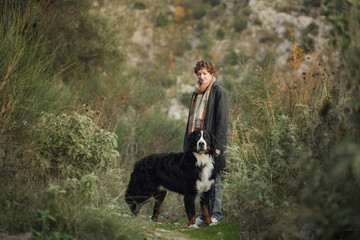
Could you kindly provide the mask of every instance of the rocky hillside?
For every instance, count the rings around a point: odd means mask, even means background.
[[[197,1],[183,0],[129,1],[111,1],[107,4],[102,4],[101,11],[112,16],[115,24],[120,24],[123,28],[123,34],[127,36],[121,45],[127,49],[129,66],[141,68],[151,81],[156,82],[165,89],[168,100],[165,104],[164,110],[169,112],[169,116],[174,119],[185,119],[187,114],[187,104],[189,96],[193,89],[194,79],[192,69],[195,62],[201,58],[207,58],[212,60],[218,68],[217,78],[225,87],[240,81],[248,72],[252,68],[263,61],[270,54],[274,56],[274,60],[279,68],[285,67],[295,50],[299,50],[304,54],[326,61],[328,57],[326,51],[329,27],[323,20],[318,2],[279,0],[266,1],[262,0],[207,0]]]

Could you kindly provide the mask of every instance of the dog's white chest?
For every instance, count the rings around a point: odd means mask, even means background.
[[[194,153],[195,156],[197,160],[196,166],[203,168],[200,174],[200,180],[197,180],[196,184],[196,188],[199,193],[205,192],[209,190],[214,183],[214,180],[210,180],[211,175],[214,168],[213,157],[209,155],[205,154],[200,154]]]

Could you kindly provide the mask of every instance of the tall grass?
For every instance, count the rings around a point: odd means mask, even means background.
[[[1,112],[2,117],[1,120],[2,132],[11,130],[17,126],[21,126],[24,121],[30,122],[42,111],[50,111],[64,106],[69,98],[60,95],[60,87],[56,80],[57,75],[52,72],[50,66],[56,57],[56,52],[47,56],[39,56],[40,52],[41,36],[36,36],[31,29],[35,21],[34,12],[30,6],[21,6],[15,2],[15,7],[10,4],[11,0],[2,2],[0,43],[0,53],[2,58],[1,65],[1,75],[0,94],[2,107]]]
[[[7,166],[13,165],[16,170],[16,161],[11,160],[15,158],[22,158],[23,147],[29,142],[29,126],[36,122],[40,115],[44,111],[53,112],[57,113],[68,104],[71,100],[67,90],[63,88],[57,79],[58,75],[51,70],[51,65],[56,56],[56,52],[47,56],[42,56],[40,51],[41,45],[41,34],[36,34],[31,30],[34,23],[36,10],[29,4],[13,1],[1,1],[0,34],[0,54],[1,58],[0,73],[0,103],[1,107],[0,130],[0,144],[1,160],[0,164],[3,177],[9,173],[5,170]]]
[[[110,207],[118,202],[123,188],[121,172],[116,169],[112,169],[106,172],[102,171],[99,177],[93,173],[69,175],[62,177],[52,175],[50,170],[54,170],[52,164],[45,166],[50,159],[55,163],[62,158],[66,166],[59,168],[61,172],[72,165],[65,163],[72,159],[58,149],[62,146],[71,152],[80,162],[85,159],[84,156],[91,157],[99,153],[109,156],[108,146],[114,147],[116,143],[114,134],[109,138],[109,133],[98,127],[91,119],[86,119],[92,123],[83,129],[75,128],[86,117],[70,110],[73,105],[77,111],[77,101],[81,102],[79,98],[73,98],[71,89],[62,82],[62,73],[66,65],[55,69],[53,65],[59,55],[57,51],[47,54],[43,53],[50,43],[44,40],[45,29],[34,29],[39,6],[31,2],[1,0],[0,33],[0,104],[1,108],[0,127],[0,228],[1,234],[15,234],[29,231],[35,239],[97,239],[101,238],[114,239],[143,239],[142,234],[134,230],[128,223],[137,228],[134,222],[117,217],[118,211],[113,211]],[[85,143],[87,147],[98,144],[99,140],[106,146],[102,152],[100,147],[93,153],[77,154],[87,149],[76,145]],[[94,130],[92,139],[81,139],[82,134]],[[107,157],[102,156],[98,160],[107,165]],[[74,119],[67,119],[63,113],[69,113]],[[114,154],[111,161],[116,161],[118,154]],[[44,116],[48,116],[49,122],[43,121]],[[93,164],[92,159],[85,164]],[[109,153],[118,153],[112,149]],[[77,170],[82,169],[81,162]],[[34,131],[41,135],[33,135]],[[75,141],[69,141],[69,137]]]
[[[336,34],[343,58],[332,58],[327,63],[321,60],[322,53],[313,53],[306,55],[294,44],[286,69],[276,67],[271,62],[255,68],[253,73],[238,86],[236,93],[232,92],[233,115],[231,143],[227,151],[229,166],[224,185],[225,208],[229,218],[238,222],[244,239],[355,239],[359,237],[359,207],[357,203],[359,199],[358,142],[359,137],[358,124],[359,109],[358,86],[358,68],[354,66],[359,63],[358,42],[355,34],[359,21],[356,2],[346,5],[349,15],[328,16],[330,20],[337,19],[334,24],[349,23],[352,28],[335,27]],[[335,9],[339,1],[329,1],[328,7]]]

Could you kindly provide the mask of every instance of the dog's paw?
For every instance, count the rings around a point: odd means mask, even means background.
[[[189,225],[188,227],[193,229],[200,228],[195,224],[191,224],[193,225]]]

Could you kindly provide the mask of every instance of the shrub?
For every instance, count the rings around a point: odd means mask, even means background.
[[[162,86],[168,88],[175,84],[176,82],[175,77],[173,76],[168,75],[160,77],[160,79],[159,79]]]
[[[33,238],[40,239],[100,239],[104,238],[109,239],[144,239],[144,235],[135,228],[140,228],[134,220],[120,218],[110,211],[109,205],[103,205],[99,208],[94,208],[94,202],[98,194],[98,186],[99,178],[92,174],[88,175],[84,175],[80,178],[73,178],[54,182],[46,187],[34,186],[18,186],[14,187],[6,186],[6,190],[0,196],[0,227],[6,234],[15,234],[23,232],[32,232]]]
[[[200,36],[200,42],[198,46],[198,49],[208,52],[206,51],[209,51],[213,45],[213,43],[212,39],[208,34],[204,33]]]
[[[14,6],[7,6],[7,1],[0,3],[6,5],[0,11],[4,17],[0,18],[0,25],[4,28],[0,32],[0,50],[1,60],[0,71],[1,75],[0,82],[0,102],[2,106],[0,124],[2,129],[1,134],[5,132],[13,134],[21,128],[23,121],[31,122],[38,117],[41,111],[55,111],[59,108],[69,103],[69,97],[65,94],[61,94],[61,89],[55,82],[58,72],[52,71],[51,66],[54,62],[58,53],[55,51],[47,56],[42,56],[41,46],[46,45],[40,43],[44,33],[41,33],[37,36],[31,32],[32,25],[36,23],[35,15],[36,9],[31,8],[31,4],[25,4],[19,1],[12,4]],[[17,14],[22,14],[22,18],[18,18]]]
[[[205,0],[205,2],[209,2],[211,6],[214,6],[212,7],[219,5],[221,2],[221,0]]]
[[[177,122],[172,121],[167,118],[165,114],[159,114],[158,111],[150,111],[145,117],[136,130],[136,140],[139,150],[139,157],[142,157],[151,153],[174,152],[178,152],[182,151],[183,140],[184,136],[184,127]],[[153,141],[154,138],[157,141]]]
[[[230,218],[238,220],[241,224],[241,228],[246,230],[249,233],[260,232],[260,236],[274,237],[279,233],[274,233],[270,228],[271,223],[280,219],[279,209],[283,210],[287,208],[286,204],[292,199],[297,192],[298,185],[296,164],[300,153],[301,146],[298,142],[298,135],[296,126],[286,116],[281,116],[277,120],[269,133],[263,132],[261,136],[266,143],[266,146],[259,145],[254,135],[258,135],[255,129],[240,128],[237,132],[238,138],[236,142],[238,145],[230,146],[227,151],[227,160],[229,164],[228,171],[225,176],[224,193],[224,207]],[[265,151],[261,148],[264,147]]]
[[[254,20],[254,24],[260,26],[262,26],[262,22],[260,18],[258,17]]]
[[[302,42],[303,42],[299,47],[299,48],[303,49],[305,54],[307,53],[314,52],[315,48],[315,42],[313,38],[308,36],[304,36],[302,38]]]
[[[178,4],[175,8],[174,15],[173,13],[174,21],[176,22],[180,22],[184,20],[182,19],[184,19],[186,15],[184,7],[183,7],[179,5]]]
[[[198,7],[194,10],[193,15],[195,19],[199,19],[198,20],[203,18],[206,14],[206,8],[205,10],[204,6],[199,6],[201,7]]]
[[[243,14],[248,17],[250,16],[252,12],[251,7],[247,6],[243,8],[242,11]]]
[[[317,24],[313,22],[311,23],[307,26],[305,30],[305,34],[308,33],[315,35],[318,35],[319,33],[319,28]]]
[[[119,154],[115,149],[117,146],[117,139],[116,135],[98,127],[89,116],[80,114],[76,112],[64,113],[60,115],[56,115],[49,113],[44,113],[40,119],[38,124],[34,125],[33,132],[35,152],[39,158],[39,167],[45,172],[49,172],[52,176],[71,177],[78,177],[100,170],[107,170],[116,163]],[[90,109],[88,113],[93,113]]]
[[[222,29],[218,29],[216,33],[216,35],[217,39],[221,40],[224,39],[225,35],[225,33]]]
[[[234,28],[236,32],[241,32],[247,28],[247,24],[248,24],[246,15],[242,14],[240,14],[240,15],[236,17],[233,24],[233,28]]]
[[[245,63],[247,62],[249,58],[245,53],[243,50],[238,53],[235,52],[235,50],[231,50],[230,52],[226,54],[224,58],[224,62],[231,65],[236,65],[241,63]]]
[[[36,26],[36,14],[38,9],[32,6],[30,1],[14,1],[6,0],[0,2],[0,24],[1,28],[0,35],[0,54],[1,58],[0,71],[0,103],[1,107],[0,130],[0,178],[2,183],[9,181],[13,182],[18,178],[28,178],[28,174],[32,172],[30,157],[32,151],[29,146],[31,141],[29,127],[38,121],[42,111],[57,113],[66,108],[72,102],[71,92],[59,83],[59,78],[60,72],[55,71],[52,67],[57,57],[57,50],[47,55],[42,55],[42,47],[49,46],[49,42],[43,43],[41,41],[44,36],[44,32],[33,33],[33,29],[34,23]],[[24,175],[19,173],[23,169],[27,174]]]
[[[311,156],[308,160],[307,172],[300,177],[306,184],[302,190],[298,200],[303,204],[287,215],[292,217],[286,219],[291,221],[295,225],[297,222],[303,230],[307,230],[303,234],[314,237],[312,239],[334,239],[335,236],[340,236],[345,239],[356,239],[360,237],[359,228],[360,217],[357,213],[360,209],[358,203],[360,200],[360,186],[358,180],[360,179],[359,162],[360,157],[359,144],[346,140],[333,149],[332,153],[327,161],[319,161]],[[304,167],[305,163],[301,166]]]
[[[155,26],[160,27],[166,26],[169,22],[168,18],[161,12],[156,16],[155,22]]]
[[[79,75],[86,75],[85,79],[90,80],[89,76],[99,72],[108,71],[115,67],[117,68],[124,60],[122,51],[119,47],[120,34],[119,33],[121,28],[125,25],[125,19],[121,25],[112,24],[108,16],[100,11],[93,11],[92,6],[93,1],[85,0],[81,1],[73,0],[66,0],[65,2],[59,1],[47,1],[39,10],[38,23],[34,31],[42,31],[46,29],[42,42],[48,42],[42,49],[44,56],[52,52],[57,51],[57,56],[52,67],[56,70],[62,69],[62,79],[68,82],[73,78]]]
[[[190,103],[191,99],[193,93],[191,92],[186,92],[188,93],[183,93],[181,96],[181,103],[186,106],[188,107]]]
[[[138,9],[142,10],[147,8],[146,4],[145,3],[140,1],[136,1],[133,6],[135,8],[133,9]]]

